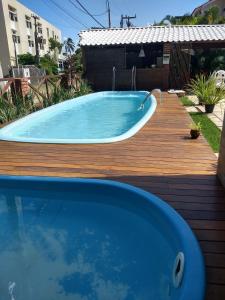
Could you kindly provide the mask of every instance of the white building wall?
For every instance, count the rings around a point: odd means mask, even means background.
[[[16,43],[17,54],[24,54],[28,52],[35,56],[34,23],[34,19],[30,16],[38,15],[17,1],[15,0],[0,0],[0,61],[2,62],[2,66],[4,75],[8,75],[8,67],[11,65],[15,65],[16,60],[15,57],[15,50],[12,36],[14,32],[11,30],[15,30],[15,35],[19,37],[21,43]],[[43,45],[45,49],[40,49],[40,55],[43,56],[49,52],[49,45],[48,41],[50,37],[54,37],[61,43],[61,31],[57,28],[39,16],[41,19],[36,21],[41,24],[42,32],[38,35],[43,37],[43,39],[47,42]],[[14,11],[17,18],[17,22],[16,20],[12,21],[10,18],[10,11]],[[27,28],[26,17],[30,17],[31,25],[32,28]],[[28,36],[30,36],[30,41],[33,42],[34,46],[29,46],[28,40]],[[13,10],[9,9],[12,6]]]

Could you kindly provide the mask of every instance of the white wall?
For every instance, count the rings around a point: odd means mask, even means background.
[[[2,62],[4,75],[6,75],[8,70],[8,65],[15,65],[15,53],[14,46],[12,38],[12,29],[16,30],[19,37],[20,35],[20,44],[16,44],[18,54],[30,53],[35,55],[35,47],[29,47],[28,40],[28,35],[30,35],[33,42],[34,42],[34,22],[33,18],[31,18],[32,25],[32,29],[27,28],[26,21],[26,16],[31,17],[31,15],[36,14],[22,4],[15,0],[0,0],[0,46],[0,59]],[[42,34],[39,34],[46,40],[46,44],[44,46],[44,50],[40,50],[40,55],[42,56],[49,52],[49,45],[48,41],[50,37],[53,37],[53,31],[55,36],[56,36],[60,43],[61,41],[61,31],[57,28],[48,22],[44,19],[40,17],[40,20],[37,21],[42,24]],[[9,11],[8,6],[15,8],[17,13],[18,22],[12,21],[9,16]],[[47,34],[47,27],[49,32],[49,37]]]

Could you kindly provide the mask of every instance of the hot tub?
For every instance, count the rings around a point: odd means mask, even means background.
[[[66,101],[60,103],[31,114],[14,122],[0,130],[0,139],[11,141],[39,143],[106,143],[117,142],[129,138],[139,131],[146,123],[150,119],[156,108],[157,103],[154,96],[148,96],[150,92],[142,91],[137,92],[100,92],[91,94]]]
[[[76,179],[20,177],[0,177],[0,259],[1,273],[0,282],[2,299],[63,300],[77,299],[106,300],[204,300],[204,265],[201,251],[194,235],[184,220],[167,204],[155,196],[142,190],[129,185],[111,181]]]

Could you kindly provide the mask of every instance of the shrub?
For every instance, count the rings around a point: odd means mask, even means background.
[[[28,53],[24,54],[18,55],[18,63],[22,65],[34,65],[36,63],[35,60],[35,56],[31,55],[33,54]]]
[[[198,75],[194,80],[193,78],[188,86],[189,87],[189,91],[193,93],[198,97],[199,101],[200,102],[206,104],[216,104],[224,98],[225,98],[225,91],[224,87],[220,87],[218,88],[216,84],[216,80],[214,77],[210,76],[208,78],[204,75]]]
[[[18,96],[13,98],[13,102],[6,98],[8,97],[0,96],[0,123],[5,123],[22,117],[38,110],[39,108],[35,104],[33,95],[30,94],[23,98]],[[47,107],[61,102],[66,100],[75,98],[79,96],[85,95],[91,92],[91,88],[86,83],[82,83],[79,91],[76,91],[75,88],[67,89],[60,87],[55,87],[50,96],[48,100],[47,96],[43,101],[43,107]]]
[[[41,68],[45,69],[47,75],[56,74],[58,74],[58,66],[54,59],[53,59],[48,55],[47,54],[45,55],[44,56],[40,58],[40,64]]]

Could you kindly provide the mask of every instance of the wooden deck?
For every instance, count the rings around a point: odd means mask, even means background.
[[[163,105],[159,105],[156,112],[148,124],[135,136],[125,141],[111,144],[85,145],[64,145],[30,144],[0,141],[0,173],[11,175],[30,175],[97,178],[112,179],[132,184],[154,193],[166,201],[178,211],[190,225],[196,234],[202,248],[205,258],[207,278],[207,286],[206,299],[215,300],[225,299],[225,192],[215,176],[217,161],[215,156],[203,137],[195,141],[188,138],[190,118],[175,96],[166,95]]]

